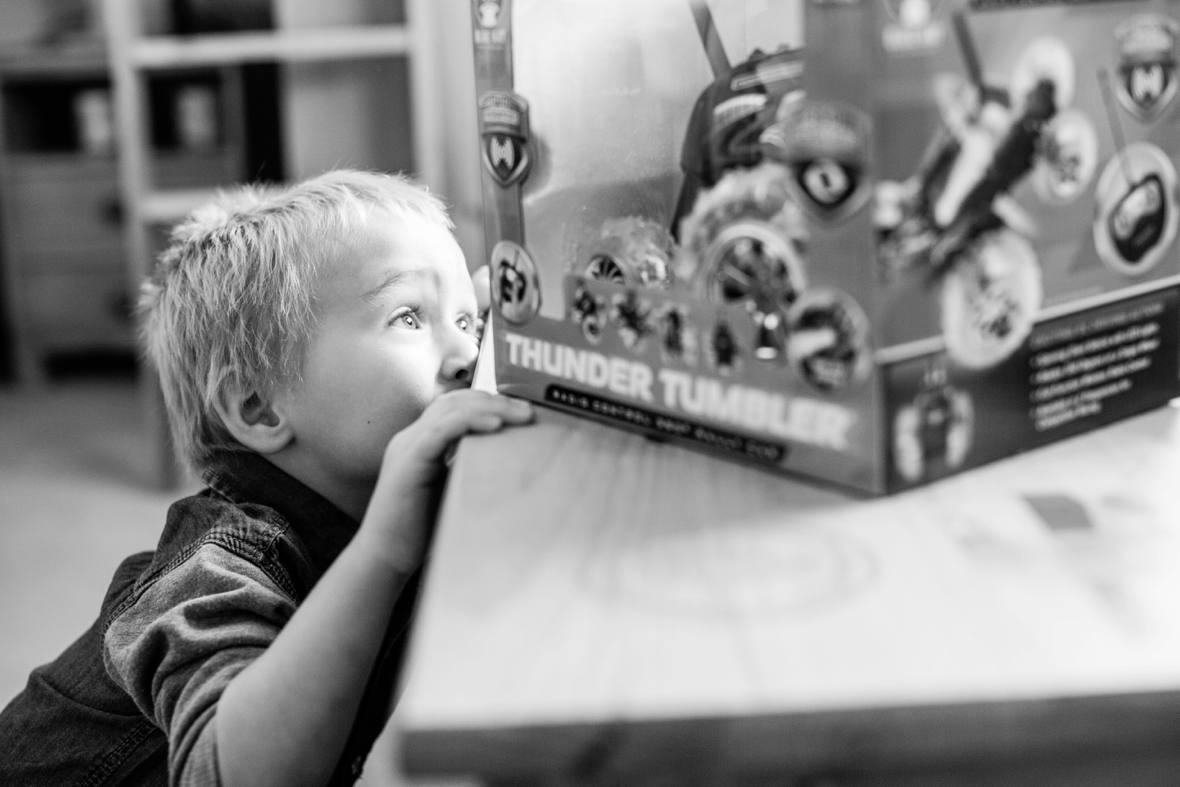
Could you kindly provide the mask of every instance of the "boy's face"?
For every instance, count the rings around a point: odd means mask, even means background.
[[[348,248],[324,275],[315,292],[319,321],[310,338],[303,364],[302,380],[279,392],[276,400],[293,429],[294,441],[289,449],[297,453],[303,481],[331,498],[333,491],[371,487],[378,475],[385,448],[392,436],[415,420],[435,397],[448,390],[468,386],[477,352],[475,317],[477,306],[473,287],[461,250],[448,229],[421,220],[374,213],[370,229],[349,240]]]

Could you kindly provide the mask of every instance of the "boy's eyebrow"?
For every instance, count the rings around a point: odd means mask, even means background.
[[[387,290],[400,284],[428,277],[428,271],[424,269],[408,270],[395,271],[386,275],[380,283],[366,291],[361,296],[364,301],[369,302],[375,301]]]

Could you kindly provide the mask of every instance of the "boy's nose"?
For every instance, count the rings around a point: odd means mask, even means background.
[[[469,335],[463,335],[460,341],[453,343],[446,354],[440,372],[445,383],[454,386],[465,386],[471,383],[475,363],[478,356],[478,348]]]

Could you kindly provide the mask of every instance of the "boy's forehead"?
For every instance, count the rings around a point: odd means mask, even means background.
[[[407,227],[401,217],[392,217],[387,221],[375,223],[348,239],[340,253],[326,265],[320,282],[321,294],[330,297],[334,294],[371,301],[390,289],[400,286],[427,286],[441,289],[449,286],[468,287],[470,282],[462,252],[449,230],[444,227],[422,222]]]
[[[368,272],[358,278],[358,283],[363,289],[361,294],[363,299],[369,301],[377,300],[385,291],[402,286],[428,286],[439,287],[440,277],[438,269],[432,266],[409,266],[393,265],[384,268],[384,272],[380,269]]]

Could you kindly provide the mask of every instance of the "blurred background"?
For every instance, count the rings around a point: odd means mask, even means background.
[[[468,0],[0,0],[0,632],[0,706],[20,690],[31,668],[52,658],[91,622],[113,568],[129,552],[153,548],[168,503],[197,484],[172,462],[154,384],[140,375],[130,313],[135,287],[175,221],[221,186],[250,181],[287,182],[340,165],[410,172],[448,201],[471,268],[484,256]]]

